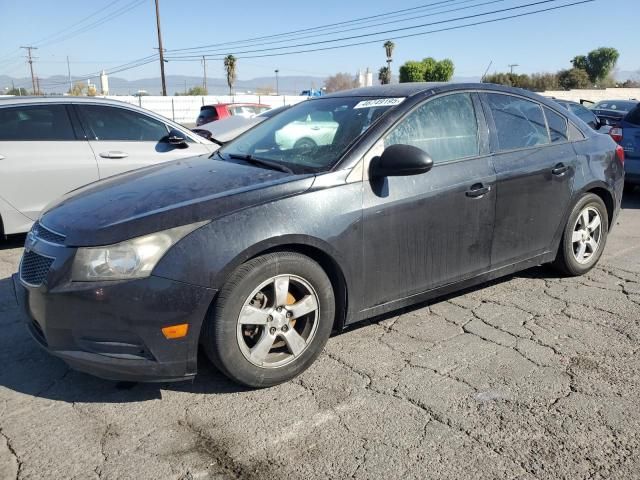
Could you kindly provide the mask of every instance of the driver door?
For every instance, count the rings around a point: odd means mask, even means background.
[[[369,308],[413,295],[474,276],[489,269],[495,210],[495,174],[488,150],[487,131],[477,95],[473,93],[454,93],[427,100],[398,122],[393,128],[376,146],[380,150],[368,155],[380,155],[385,148],[395,144],[408,144],[422,149],[430,155],[435,165],[429,172],[410,176],[393,176],[365,180],[363,188],[363,204],[364,306]]]
[[[85,104],[75,104],[97,162],[101,179],[135,169],[167,161],[209,153],[205,146],[185,136],[186,146],[177,146],[169,144],[165,139],[169,132],[168,125],[152,117],[130,109],[113,106]]]

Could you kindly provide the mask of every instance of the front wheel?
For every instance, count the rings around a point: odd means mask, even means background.
[[[595,266],[602,254],[605,246],[608,233],[608,216],[606,207],[600,196],[591,193],[583,195],[573,209],[571,213],[563,234],[556,259],[554,265],[565,274],[576,276],[585,274]]]
[[[335,303],[333,290],[330,280],[320,265],[308,257],[294,252],[276,252],[257,257],[240,266],[232,275],[220,292],[204,327],[202,342],[206,353],[219,370],[238,383],[252,387],[267,387],[290,380],[308,368],[321,352],[331,333],[335,312]]]

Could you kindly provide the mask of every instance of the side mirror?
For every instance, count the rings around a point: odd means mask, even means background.
[[[183,147],[187,147],[186,139],[184,135],[180,132],[178,130],[172,129],[166,137],[166,142],[174,146]]]
[[[428,153],[416,147],[410,145],[396,144],[385,149],[381,156],[373,158],[370,165],[369,174],[370,178],[376,178],[392,176],[405,176],[421,174],[429,171],[433,166],[433,161]]]

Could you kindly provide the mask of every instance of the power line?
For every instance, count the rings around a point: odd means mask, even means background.
[[[239,40],[206,45],[168,50],[168,52],[175,52],[199,50],[214,47],[248,43],[287,36],[297,36],[297,34],[329,29],[349,24],[364,23],[383,17],[392,18],[409,15],[413,14],[414,11],[426,9],[430,10],[437,9],[457,1],[460,3],[467,3],[476,0],[443,0],[414,7],[353,19],[345,21],[312,27],[276,34],[249,38],[244,40]]]
[[[557,2],[562,0],[541,0],[507,8],[469,15],[443,20],[382,31],[349,36],[335,39],[324,40],[313,42],[301,43],[285,46],[233,52],[224,52],[220,51],[214,52],[210,52],[206,55],[210,58],[219,55],[224,55],[231,53],[236,56],[244,54],[249,54],[296,48],[326,44],[380,35],[388,36],[403,31],[465,20],[526,8],[539,5]],[[172,57],[166,57],[170,60],[188,59],[196,56],[200,58],[203,52],[196,55],[187,55]],[[405,37],[396,37],[400,39]]]
[[[392,40],[396,40],[455,30],[513,19],[556,10],[578,5],[595,2],[597,0],[583,0],[548,8],[492,19],[438,29],[391,37]],[[244,59],[263,58],[315,52],[332,50],[381,42],[390,37],[383,37],[379,39],[357,42],[342,45],[301,50],[290,52],[284,52],[238,57]],[[189,58],[182,59],[178,58],[169,58],[169,60],[176,61],[195,61]],[[209,59],[222,59],[223,57],[216,58],[208,56]]]
[[[385,21],[362,26],[357,26],[329,32],[317,33],[310,35],[299,36],[293,39],[284,39],[268,41],[261,41],[259,45],[270,45],[298,40],[302,40],[349,32],[358,30],[369,29],[376,27],[387,25],[400,23],[418,19],[436,16],[463,10],[467,10],[471,8],[476,8],[493,4],[505,2],[507,0],[490,0],[472,5],[467,5],[431,13],[423,14],[407,18]],[[467,4],[471,2],[476,2],[479,0],[463,0],[456,3],[452,3],[451,5]],[[257,42],[250,42],[242,47],[249,47]],[[169,53],[181,51],[179,50],[168,50]],[[377,34],[382,32],[374,32],[369,35]],[[236,43],[246,43],[244,42],[233,42]],[[560,1],[558,0],[549,0],[552,1]],[[441,6],[437,8],[443,8]]]

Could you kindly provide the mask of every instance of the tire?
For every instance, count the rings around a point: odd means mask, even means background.
[[[219,293],[213,307],[205,320],[201,342],[208,357],[219,370],[235,382],[246,386],[260,388],[276,385],[292,379],[308,368],[322,351],[331,333],[335,315],[335,300],[331,281],[320,265],[308,257],[294,252],[276,252],[254,258],[236,269]]]
[[[562,236],[554,266],[563,273],[570,276],[577,276],[585,274],[595,266],[603,253],[606,243],[608,232],[608,215],[606,207],[602,199],[595,194],[589,193],[582,196],[572,210]],[[596,228],[596,215],[599,220],[599,226]],[[586,217],[587,228],[584,227]],[[583,244],[586,246],[581,250]],[[584,216],[587,211],[587,217]]]
[[[309,138],[302,138],[298,140],[297,140],[294,145],[294,149],[313,149],[317,147],[317,146],[316,142]]]

